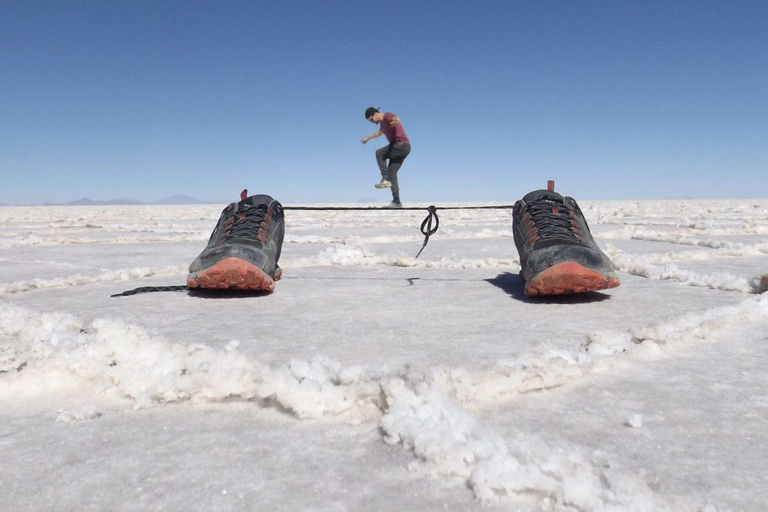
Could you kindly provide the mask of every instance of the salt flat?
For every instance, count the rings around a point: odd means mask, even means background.
[[[162,292],[111,298],[112,294],[139,287],[184,284],[187,265],[202,251],[223,206],[0,207],[0,490],[0,501],[13,510],[756,510],[768,501],[768,388],[764,374],[768,335],[768,200],[711,201],[610,201],[581,203],[595,237],[616,264],[623,285],[603,293],[535,300],[523,296],[509,210],[440,210],[440,229],[417,260],[423,240],[418,228],[427,211],[286,211],[286,240],[280,263],[285,275],[272,294]]]

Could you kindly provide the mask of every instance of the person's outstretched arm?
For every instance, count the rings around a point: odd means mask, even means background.
[[[382,135],[382,131],[378,130],[377,131],[370,135],[360,140],[361,144],[365,144],[371,139],[376,138]]]

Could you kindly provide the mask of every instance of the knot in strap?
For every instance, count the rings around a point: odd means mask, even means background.
[[[420,228],[421,232],[425,237],[424,242],[422,247],[416,256],[417,259],[426,246],[429,240],[429,237],[437,232],[439,225],[439,218],[436,212],[436,206],[431,205],[427,208],[428,214],[422,223]],[[434,227],[432,226],[433,222],[434,218]]]

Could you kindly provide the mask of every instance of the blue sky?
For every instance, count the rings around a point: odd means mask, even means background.
[[[399,173],[403,201],[511,201],[555,178],[558,190],[579,199],[622,199],[768,197],[768,2],[762,1],[576,1],[306,2],[215,1],[44,2],[5,0],[0,8],[0,203],[10,204],[126,197],[149,201],[180,193],[204,199],[236,199],[241,188],[272,195],[284,202],[344,202],[371,199],[389,201],[388,193],[372,188],[379,178],[374,156],[384,137],[363,146],[358,141],[375,130],[362,114],[371,105],[399,114],[414,148]]]

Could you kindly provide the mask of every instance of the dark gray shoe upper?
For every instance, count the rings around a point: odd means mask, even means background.
[[[573,198],[562,196],[556,192],[545,190],[537,190],[527,194],[515,204],[513,212],[513,231],[522,269],[522,278],[527,281],[548,268],[562,262],[573,262],[609,277],[615,277],[613,264],[597,245],[592,236],[581,209]]]
[[[205,250],[190,264],[189,273],[195,273],[201,271],[228,257],[233,257],[249,261],[260,268],[271,277],[275,275],[284,237],[284,217],[282,205],[269,195],[254,195],[229,205],[223,211]]]

